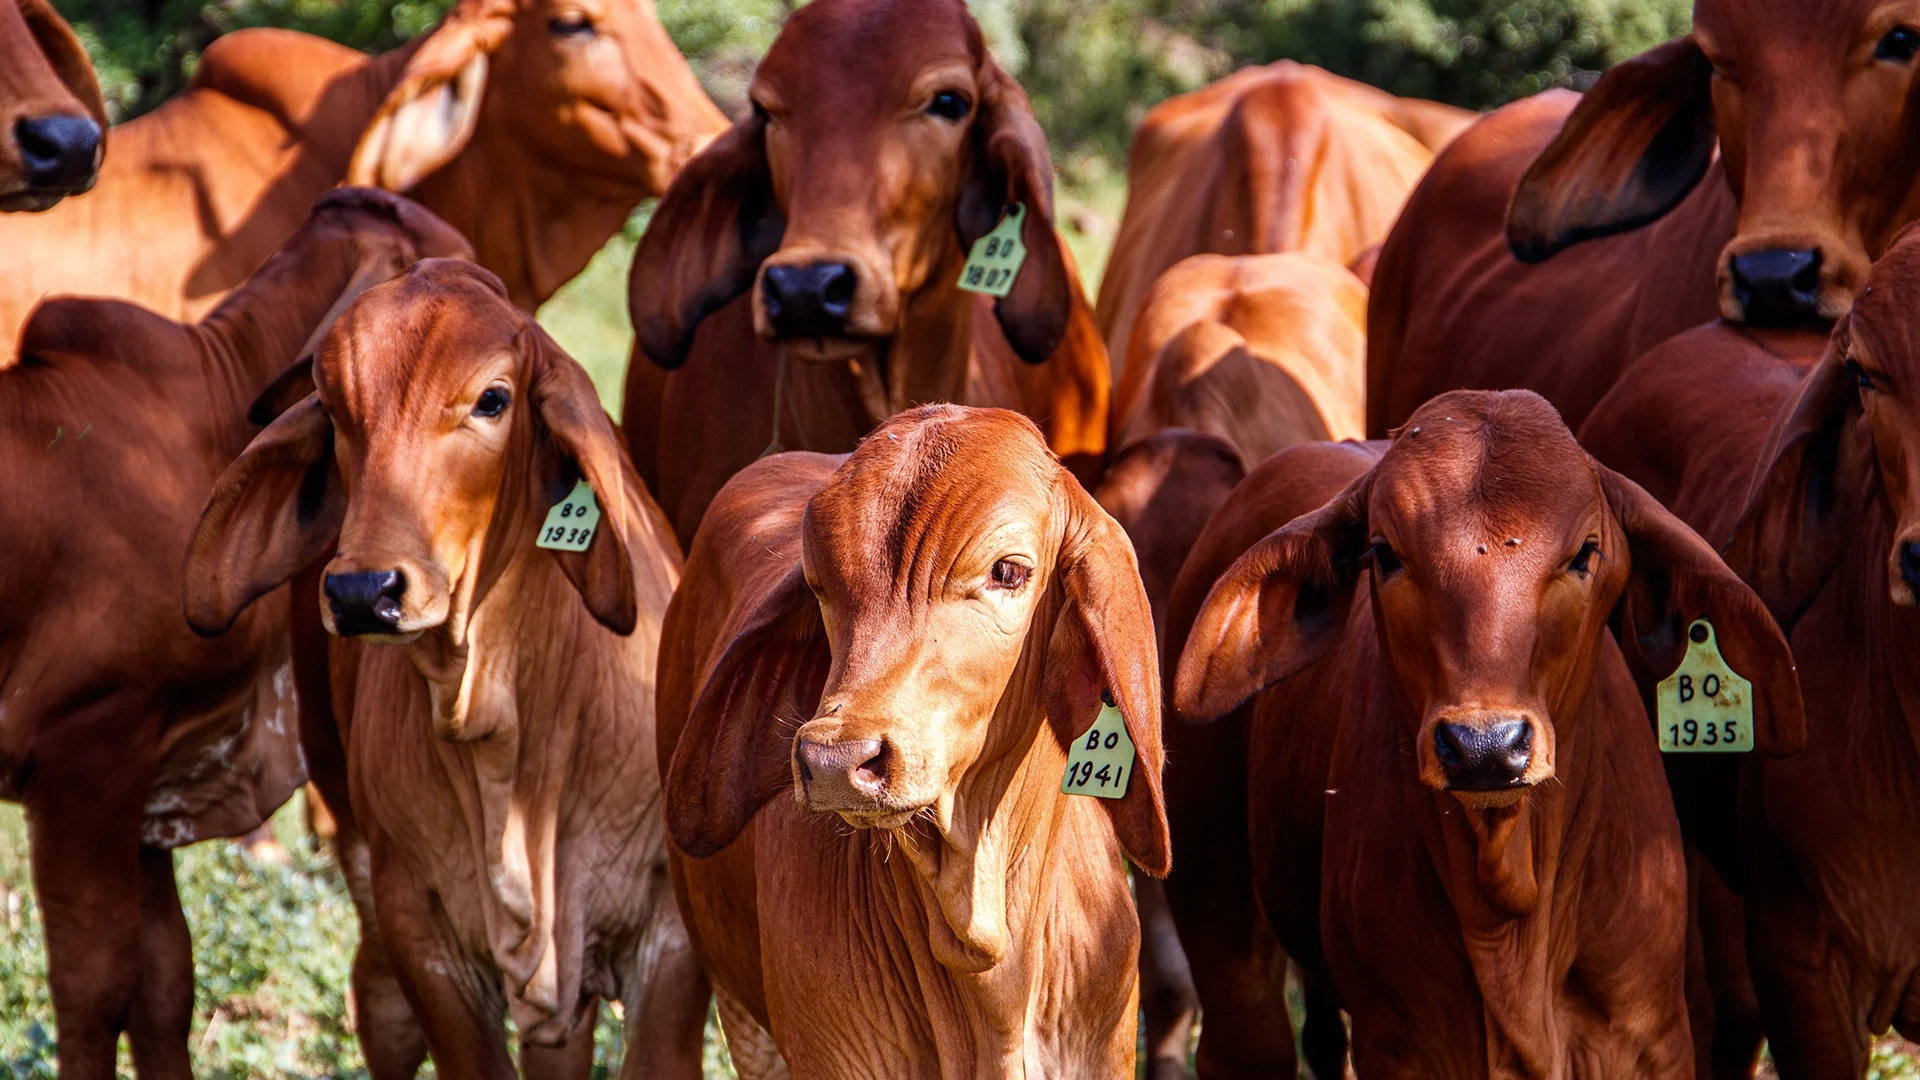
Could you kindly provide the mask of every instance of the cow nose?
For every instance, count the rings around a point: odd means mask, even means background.
[[[1796,325],[1819,321],[1821,253],[1816,250],[1787,250],[1773,249],[1742,255],[1732,260],[1731,274],[1736,297],[1742,304],[1748,324],[1766,326]]]
[[[797,753],[802,781],[810,801],[828,809],[851,800],[855,803],[876,801],[883,795],[887,784],[890,754],[884,742],[873,739],[853,740],[828,744],[801,739]]]
[[[397,631],[402,614],[400,601],[406,590],[406,580],[397,570],[327,575],[323,586],[333,613],[337,633],[343,637],[373,633],[385,634]]]
[[[20,119],[15,126],[14,137],[31,186],[35,189],[76,191],[86,188],[93,177],[100,140],[100,128],[91,118],[72,114]]]
[[[1902,577],[1916,593],[1920,593],[1920,542],[1909,542],[1902,544],[1900,554],[1900,568]]]
[[[1440,723],[1435,728],[1435,748],[1451,790],[1490,791],[1507,789],[1519,785],[1531,761],[1532,741],[1530,725],[1522,720],[1503,720],[1485,724]]]
[[[764,304],[776,338],[840,336],[844,333],[857,285],[857,276],[851,267],[843,263],[816,263],[805,266],[768,266],[765,275]]]

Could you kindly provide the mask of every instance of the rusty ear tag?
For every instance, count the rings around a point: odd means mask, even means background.
[[[1105,701],[1095,722],[1074,744],[1070,750],[1061,790],[1065,794],[1117,799],[1125,795],[1135,757],[1135,746],[1127,732],[1121,710]]]
[[[591,542],[601,515],[591,487],[585,479],[581,479],[565,499],[551,508],[540,531],[536,546],[545,549],[575,552],[584,551]]]
[[[964,290],[1002,298],[1008,295],[1027,252],[1020,234],[1026,211],[1024,204],[1016,203],[995,228],[975,242],[966,261],[958,286]]]
[[[1755,748],[1750,681],[1735,674],[1721,655],[1711,623],[1702,618],[1689,626],[1687,651],[1677,670],[1657,687],[1657,731],[1662,753],[1747,752]]]

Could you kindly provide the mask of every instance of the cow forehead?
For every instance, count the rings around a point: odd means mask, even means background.
[[[1884,365],[1899,364],[1911,360],[1915,344],[1920,344],[1920,325],[1916,325],[1916,297],[1920,295],[1920,228],[1909,227],[1872,269],[1863,288],[1857,297],[1850,318],[1851,332],[1855,338],[1864,340],[1877,363]]]
[[[1866,20],[1879,8],[1890,6],[1889,0],[1695,0],[1695,26],[1724,47],[1744,47],[1764,52],[1791,52],[1809,48],[1845,48],[1851,46]]]
[[[476,275],[430,266],[427,260],[362,295],[337,322],[316,357],[316,381],[327,404],[367,420],[406,414],[406,405],[417,402],[435,410],[446,394],[464,386],[477,367],[511,348],[524,320],[492,283]]]
[[[815,0],[792,15],[756,72],[755,80],[780,93],[786,106],[807,111],[841,113],[849,107],[864,112],[891,109],[920,73],[940,64],[977,65],[983,48],[978,32],[960,0]]]

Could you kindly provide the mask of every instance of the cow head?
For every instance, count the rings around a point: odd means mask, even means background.
[[[1419,409],[1376,465],[1325,506],[1271,534],[1248,551],[1215,584],[1194,624],[1179,665],[1174,703],[1183,714],[1202,719],[1222,714],[1265,686],[1324,658],[1342,635],[1361,577],[1368,578],[1382,654],[1423,784],[1476,808],[1509,805],[1554,775],[1556,741],[1583,710],[1610,621],[1621,609],[1635,644],[1662,675],[1679,665],[1687,626],[1702,615],[1711,619],[1728,662],[1755,682],[1757,736],[1763,750],[1797,745],[1799,695],[1785,641],[1759,601],[1699,538],[1636,485],[1589,459],[1548,403],[1527,391],[1446,393]]]
[[[756,332],[809,360],[845,360],[874,354],[917,311],[952,303],[967,251],[1016,203],[1027,207],[1021,234],[1028,253],[1010,294],[996,305],[999,322],[1022,359],[1045,361],[1064,336],[1072,301],[1066,261],[1053,227],[1052,184],[1047,145],[1023,91],[989,56],[976,23],[959,0],[820,0],[794,13],[758,70],[751,88],[754,111],[695,160],[661,202],[636,258],[629,294],[640,350],[664,369],[683,363],[700,319],[750,289]]]
[[[0,0],[0,211],[42,211],[69,195],[82,193],[93,187],[102,155],[106,119],[104,103],[92,66],[77,37],[46,0]]]
[[[1721,310],[1728,319],[1770,326],[1831,321],[1847,311],[1870,266],[1904,223],[1920,218],[1915,77],[1920,48],[1920,3],[1913,0],[1696,0],[1693,33],[1607,71],[1517,187],[1508,222],[1509,239],[1518,257],[1536,261],[1580,240],[1638,228],[1664,215],[1691,190],[1707,169],[1717,139],[1739,212],[1738,231],[1722,252],[1719,275]]]

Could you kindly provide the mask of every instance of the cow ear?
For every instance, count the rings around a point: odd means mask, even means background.
[[[1857,380],[1847,371],[1851,318],[1844,317],[1832,333],[1826,353],[1806,377],[1794,405],[1776,423],[1760,460],[1764,463],[1748,493],[1744,513],[1724,551],[1725,560],[1747,580],[1786,630],[1790,631],[1838,565],[1844,547],[1865,517],[1872,484],[1873,450],[1870,429],[1864,418]]]
[[[1760,599],[1694,531],[1631,480],[1595,462],[1603,494],[1628,548],[1631,574],[1615,611],[1623,650],[1645,678],[1664,679],[1681,665],[1687,646],[1687,632],[1694,621],[1705,617],[1712,625],[1720,651],[1731,669],[1752,681],[1756,693],[1753,708],[1757,751],[1770,757],[1798,753],[1805,741],[1804,711],[1793,658],[1780,629]]]
[[[311,396],[274,420],[219,476],[188,545],[185,578],[185,613],[194,632],[210,638],[225,633],[249,604],[328,552],[339,530],[347,502],[333,462],[333,426],[317,396]]]
[[[1065,337],[1074,301],[1075,286],[1055,227],[1051,163],[1046,140],[1023,89],[992,61],[987,59],[973,135],[976,147],[957,203],[956,224],[962,249],[967,251],[1018,203],[1026,208],[1020,235],[1027,254],[1008,295],[995,301],[995,314],[1006,337],[1020,359],[1035,365],[1049,359]]]
[[[1231,565],[1210,590],[1191,627],[1176,670],[1173,704],[1182,717],[1206,722],[1227,714],[1265,687],[1301,671],[1324,657],[1338,640],[1346,624],[1370,542],[1367,507],[1372,475],[1358,477],[1329,503],[1264,537]]]
[[[21,0],[21,12],[33,37],[56,75],[98,125],[102,135],[100,142],[101,152],[105,150],[108,119],[96,73],[83,46],[69,25],[57,13],[49,0]]]
[[[397,83],[368,124],[352,156],[345,183],[405,192],[458,155],[467,145],[476,128],[484,100],[490,56],[512,35],[515,4],[502,0],[462,0],[414,53]]]
[[[1136,866],[1155,877],[1165,877],[1171,868],[1171,842],[1162,782],[1164,760],[1158,656],[1154,625],[1133,547],[1119,526],[1063,468],[1056,481],[1069,505],[1069,524],[1056,571],[1067,601],[1050,634],[1045,695],[1050,724],[1063,747],[1069,746],[1099,718],[1104,691],[1118,708],[1137,753],[1135,772],[1123,798],[1099,800],[1112,819],[1121,846]]]
[[[630,634],[637,624],[638,602],[629,546],[648,509],[631,496],[638,485],[637,477],[629,478],[622,445],[589,377],[531,318],[519,337],[518,348],[531,362],[530,404],[545,443],[553,450],[548,467],[535,470],[534,524],[543,524],[551,507],[563,501],[582,478],[590,485],[602,515],[597,528],[585,551],[550,551],[594,618],[617,634]]]
[[[265,426],[316,391],[316,386],[312,372],[313,356],[309,351],[278,376],[254,398],[247,411],[248,421],[257,426]]]
[[[773,194],[764,145],[764,117],[757,112],[719,136],[681,170],[657,206],[637,250],[629,279],[629,306],[638,349],[660,368],[672,370],[684,363],[701,320],[751,289],[762,260],[779,248],[786,224]]]
[[[1508,212],[1507,235],[1514,256],[1524,262],[1539,262],[1575,243],[1637,229],[1664,216],[1696,186],[1712,161],[1716,132],[1710,84],[1711,66],[1691,36],[1671,41],[1609,69],[1573,110],[1559,134],[1539,155],[1517,186]]]

